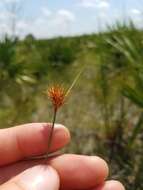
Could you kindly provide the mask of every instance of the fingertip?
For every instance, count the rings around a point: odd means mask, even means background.
[[[121,182],[114,180],[110,180],[112,181],[108,181],[106,184],[106,189],[104,190],[108,189],[106,190],[110,189],[108,190],[112,189],[111,190],[113,189],[120,190],[125,190],[125,189]]]
[[[57,137],[58,135],[58,131],[60,133],[60,137],[62,133],[62,139],[64,139],[64,142],[69,143],[71,139],[70,133],[68,129],[68,128],[63,125],[59,124],[55,124],[55,132]]]
[[[96,171],[98,174],[98,182],[101,183],[102,182],[108,177],[109,173],[109,168],[107,162],[101,158],[97,156],[92,156],[90,157],[89,157],[93,163],[96,167]]]
[[[57,170],[60,176],[61,181],[63,190],[64,189],[72,189],[76,186],[77,189],[87,188],[91,189],[91,188],[100,184],[104,182],[104,181],[108,175],[108,167],[106,162],[102,159],[98,157],[94,156],[90,157],[91,156],[85,156],[69,154],[65,154],[55,158],[52,160],[50,160],[49,164]]]
[[[125,190],[125,188],[121,182],[115,180],[111,180],[106,182],[105,183],[105,184],[101,186],[97,187],[99,188],[92,189],[95,190],[115,190],[113,189],[118,190]]]

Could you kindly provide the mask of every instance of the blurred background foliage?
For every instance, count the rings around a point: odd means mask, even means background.
[[[58,115],[57,121],[67,126],[70,130],[73,138],[72,143],[63,151],[92,155],[96,154],[104,158],[110,164],[112,178],[121,180],[125,185],[127,189],[134,190],[141,190],[143,187],[143,95],[143,31],[139,30],[131,23],[127,25],[117,23],[116,26],[108,28],[108,31],[96,34],[86,35],[81,36],[39,40],[30,34],[23,39],[4,37],[0,42],[0,127],[3,128],[30,122],[50,122],[52,113],[52,107],[44,93],[48,86],[54,83],[58,83],[62,84],[67,88],[69,87],[79,71],[85,66],[85,70],[77,82],[64,106],[60,111]]]

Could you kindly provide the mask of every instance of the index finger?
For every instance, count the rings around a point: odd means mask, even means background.
[[[27,124],[18,126],[16,127],[5,129],[1,129],[0,132],[0,166],[14,162],[30,156],[34,156],[39,155],[46,153],[46,152],[48,148],[48,139],[51,128],[51,125],[46,123],[30,123],[32,124]],[[60,125],[55,125],[51,147],[50,152],[55,151],[61,148],[69,142],[70,138],[70,136],[68,131],[64,126]]]

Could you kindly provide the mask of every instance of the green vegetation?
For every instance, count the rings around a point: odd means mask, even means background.
[[[143,32],[137,29],[131,24],[128,26],[117,24],[117,27],[109,28],[108,32],[77,37],[60,38],[45,40],[36,40],[32,35],[28,35],[23,41],[16,40],[12,40],[6,37],[0,43],[0,124],[1,128],[29,122],[51,121],[51,106],[47,98],[43,92],[47,88],[49,84],[57,82],[63,84],[68,88],[79,71],[86,65],[85,69],[83,73],[71,93],[67,102],[60,111],[57,120],[62,123],[68,126],[73,136],[73,140],[70,146],[65,149],[66,152],[71,152],[87,154],[91,155],[95,154],[100,156],[107,160],[111,167],[111,174],[112,178],[121,180],[125,185],[127,189],[134,190],[141,190],[143,187],[143,95]]]

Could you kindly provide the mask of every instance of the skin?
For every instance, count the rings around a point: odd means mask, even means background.
[[[46,153],[47,149],[47,145],[50,129],[50,124],[42,123],[33,123],[31,124],[27,124],[7,129],[1,129],[0,132],[0,190],[4,190],[8,189],[17,190],[17,189],[12,187],[13,183],[9,183],[24,171],[36,165],[43,164],[43,160],[34,160],[24,161],[24,159],[29,157],[34,156],[40,155]],[[47,164],[53,168],[58,174],[60,179],[60,190],[125,190],[123,186],[120,182],[116,181],[106,181],[109,172],[107,163],[99,157],[93,156],[92,157],[72,154],[64,154],[47,160]],[[54,130],[52,142],[50,152],[58,151],[70,142],[70,136],[69,132],[66,128],[61,125],[57,125]]]

